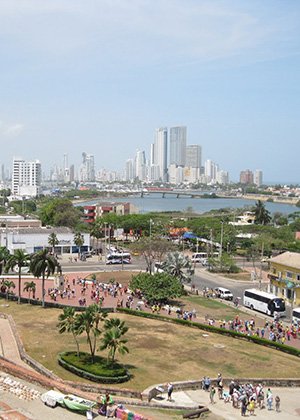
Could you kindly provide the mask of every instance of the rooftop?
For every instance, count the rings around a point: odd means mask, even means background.
[[[298,269],[300,270],[300,253],[292,252],[285,252],[283,253],[270,259],[270,263],[276,263],[281,264]]]

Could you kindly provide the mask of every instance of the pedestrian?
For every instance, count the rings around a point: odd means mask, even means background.
[[[172,398],[171,398],[173,390],[173,385],[170,381],[167,385],[167,399],[168,401],[172,401]]]
[[[212,386],[210,390],[210,403],[213,404],[215,403],[214,399],[215,393],[216,392],[214,386]]]
[[[280,397],[277,395],[276,394],[275,401],[275,406],[276,412],[280,412]]]
[[[272,410],[273,400],[273,396],[271,391],[269,387],[268,389],[267,396],[267,406],[269,411]]]
[[[246,416],[247,406],[248,403],[246,395],[243,395],[241,399],[240,398],[241,404],[241,416]]]

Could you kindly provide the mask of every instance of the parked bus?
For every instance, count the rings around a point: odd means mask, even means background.
[[[130,253],[126,252],[118,252],[107,255],[107,259],[106,264],[130,264],[131,262],[131,257]]]
[[[284,299],[280,298],[273,294],[265,292],[255,289],[248,289],[244,291],[244,295],[243,300],[244,306],[249,307],[250,309],[265,313],[265,314],[273,316],[275,311],[280,318],[281,317],[286,315],[285,308],[285,304]]]
[[[294,308],[292,314],[292,321],[294,325],[299,326],[300,326],[300,307],[296,307],[298,308]]]

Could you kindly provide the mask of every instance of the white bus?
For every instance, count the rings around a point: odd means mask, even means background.
[[[273,316],[275,311],[279,315],[277,316],[281,317],[286,315],[285,308],[285,304],[284,299],[280,298],[273,294],[261,291],[257,289],[248,289],[244,291],[244,295],[243,300],[244,306],[249,307],[250,309],[265,313],[265,314]]]
[[[117,264],[130,264],[131,262],[131,257],[130,253],[126,252],[117,252],[110,254],[107,257],[106,265]]]
[[[300,326],[300,307],[296,307],[298,308],[294,308],[292,314],[292,320],[294,325],[299,326]]]

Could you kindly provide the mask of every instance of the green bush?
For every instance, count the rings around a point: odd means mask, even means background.
[[[255,336],[249,336],[235,331],[196,322],[193,322],[177,318],[172,318],[167,316],[161,315],[140,311],[124,308],[118,308],[117,311],[126,313],[132,315],[169,322],[181,325],[197,328],[201,330],[228,336],[239,339],[243,339],[257,344],[276,349],[295,356],[300,357],[300,350],[296,348],[279,343],[266,339]]]
[[[94,362],[92,362],[91,355],[87,353],[80,352],[79,359],[76,352],[65,352],[59,354],[58,357],[59,364],[60,364],[67,369],[78,375],[93,381],[107,383],[113,383],[124,382],[130,379],[130,377],[126,369],[121,365],[117,363],[112,364],[108,364],[107,359],[99,356],[94,356]]]

